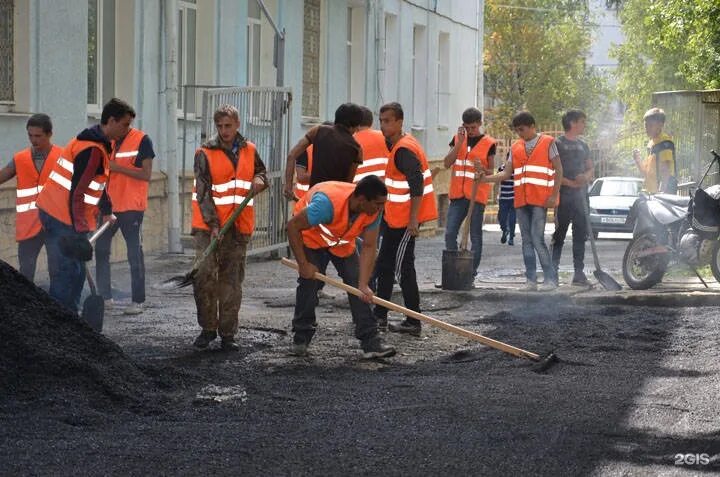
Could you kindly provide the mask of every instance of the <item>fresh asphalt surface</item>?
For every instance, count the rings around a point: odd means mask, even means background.
[[[44,395],[0,397],[0,472],[4,475],[512,475],[712,475],[720,472],[720,408],[717,397],[720,378],[717,306],[630,306],[614,304],[606,291],[581,291],[567,285],[553,293],[523,293],[516,291],[523,283],[519,233],[514,247],[499,244],[499,233],[488,225],[477,289],[469,292],[437,291],[443,237],[420,238],[416,251],[423,310],[431,316],[541,354],[554,350],[562,361],[541,375],[532,371],[532,364],[438,329],[424,328],[422,339],[388,334],[385,339],[399,350],[396,357],[382,361],[361,361],[343,294],[327,288],[318,308],[318,331],[307,359],[288,356],[295,273],[272,260],[250,259],[247,270],[239,336],[240,353],[196,352],[190,345],[197,332],[191,291],[153,286],[190,268],[190,256],[147,257],[149,303],[143,316],[129,317],[122,314],[129,287],[126,265],[114,266],[113,286],[118,289],[119,305],[107,313],[104,334],[120,346],[131,364],[148,377],[145,386],[125,385],[120,374],[109,389],[88,384],[49,389]],[[621,281],[620,265],[626,241],[602,235],[598,245],[603,267]],[[571,280],[570,243],[561,265],[561,281]],[[657,289],[658,293],[696,284],[677,282]],[[594,270],[588,246],[586,274]]]

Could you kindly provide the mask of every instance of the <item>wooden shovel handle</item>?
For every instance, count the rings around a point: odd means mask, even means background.
[[[373,303],[422,321],[434,326],[482,343],[495,349],[520,357],[526,358],[535,361],[540,361],[540,356],[536,354],[513,346],[484,336],[406,308],[373,295]],[[316,271],[314,278],[359,297],[365,296],[360,290],[343,282],[326,276]],[[283,257],[280,262],[286,266],[293,269],[298,270],[298,266],[296,262]]]
[[[475,202],[475,198],[479,184],[479,179],[474,179],[472,189],[470,203],[468,209],[467,216],[464,225],[463,232],[463,236],[461,241],[460,250],[467,250],[468,236],[469,236],[472,219],[472,215]]]

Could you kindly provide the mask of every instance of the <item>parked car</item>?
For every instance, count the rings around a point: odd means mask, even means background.
[[[623,232],[632,233],[633,227],[625,224],[630,208],[638,197],[643,186],[643,180],[635,177],[602,177],[595,180],[589,189],[589,198],[590,216],[594,237],[597,238],[600,232]]]

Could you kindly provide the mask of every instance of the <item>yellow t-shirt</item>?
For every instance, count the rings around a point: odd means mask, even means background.
[[[672,141],[672,137],[665,133],[661,133],[658,137],[649,141],[647,145],[648,155],[643,163],[643,172],[645,176],[644,189],[650,193],[656,193],[658,190],[658,186],[657,169],[655,163],[656,159],[655,154],[651,153],[652,147],[664,141]],[[668,149],[661,150],[659,156],[660,164],[667,163],[671,176],[675,174],[674,171],[673,155],[672,151]]]

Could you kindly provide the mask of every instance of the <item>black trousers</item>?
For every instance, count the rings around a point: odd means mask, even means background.
[[[405,307],[411,310],[420,312],[420,301],[414,259],[415,238],[408,233],[406,228],[390,228],[384,220],[381,226],[381,240],[379,253],[376,262],[374,274],[377,285],[376,293],[379,298],[390,300],[392,293],[395,277],[402,291]],[[382,318],[387,318],[388,308],[376,305],[374,309],[375,316]],[[407,317],[408,321],[414,324],[420,325],[420,321],[413,318]]]
[[[18,252],[19,272],[29,280],[33,282],[36,270],[37,259],[42,248],[45,244],[45,234],[43,230],[34,237],[24,240],[18,242]]]
[[[574,272],[582,272],[584,268],[585,242],[588,238],[588,230],[583,201],[588,199],[577,194],[561,194],[560,203],[556,210],[555,231],[552,237],[551,246],[551,252],[553,264],[556,270],[558,269],[567,232],[570,225],[572,222],[572,247]]]
[[[125,240],[127,248],[127,256],[130,267],[131,277],[131,287],[132,301],[136,303],[145,303],[145,270],[141,231],[144,215],[143,211],[116,212],[117,221],[105,233],[98,238],[95,248],[96,260],[96,277],[98,292],[106,299],[112,298],[111,285],[110,256],[112,239],[116,232],[120,230]]]
[[[296,292],[296,300],[294,314],[292,322],[292,330],[295,334],[294,343],[309,343],[316,332],[317,323],[315,310],[318,303],[318,292],[321,281],[299,277]],[[326,249],[312,249],[303,247],[308,261],[317,267],[319,272],[324,274],[327,268],[328,263],[332,262],[344,283],[354,287],[358,287],[359,273],[359,258],[357,252],[347,257],[338,257],[332,254]],[[364,343],[377,335],[377,324],[369,305],[354,295],[348,293],[349,304],[353,322],[355,326],[355,336]]]

